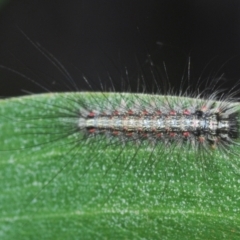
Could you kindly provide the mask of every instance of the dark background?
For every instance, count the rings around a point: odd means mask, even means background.
[[[23,90],[36,93],[49,91],[61,91],[76,90],[61,73],[31,42],[38,43],[61,62],[64,67],[69,71],[79,90],[85,90],[89,89],[83,78],[84,74],[94,90],[102,89],[101,83],[105,89],[110,89],[112,81],[117,91],[123,90],[123,82],[131,87],[131,91],[137,91],[137,83],[139,76],[143,76],[148,91],[152,91],[153,82],[152,71],[159,85],[167,82],[178,91],[182,77],[194,88],[199,78],[202,82],[222,76],[223,87],[229,90],[240,78],[240,0],[113,0],[71,0],[67,1],[51,0],[9,0],[0,10],[0,64],[20,73],[34,80],[37,84],[26,78],[3,68],[0,69],[0,97],[24,95]],[[188,65],[190,61],[190,80],[186,80],[188,75]]]

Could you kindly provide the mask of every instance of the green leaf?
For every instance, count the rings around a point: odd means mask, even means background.
[[[118,139],[102,136],[98,136],[86,139],[85,135],[74,127],[77,122],[81,104],[87,101],[89,105],[106,106],[106,99],[111,104],[120,105],[123,94],[83,93],[66,93],[62,94],[46,94],[0,100],[0,204],[0,239],[144,239],[240,239],[240,181],[238,164],[239,156],[228,156],[217,150],[212,152],[200,153],[187,147],[181,149],[177,147],[168,150],[166,146],[161,146],[154,147],[147,141],[140,144],[129,142],[122,145]],[[178,102],[192,104],[193,100],[185,98],[168,97],[170,102]],[[140,97],[142,103],[146,102],[152,97],[147,95]],[[125,94],[128,99],[135,98],[141,95]],[[165,98],[160,96],[158,101],[163,102]],[[233,147],[232,151],[238,151],[237,147]]]

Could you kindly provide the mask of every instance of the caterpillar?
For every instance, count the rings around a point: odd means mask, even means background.
[[[205,147],[208,143],[213,149],[218,145],[220,149],[226,147],[230,144],[234,144],[234,138],[238,138],[238,119],[234,107],[228,102],[216,102],[206,101],[203,105],[198,107],[188,106],[184,106],[183,102],[172,104],[168,104],[166,100],[160,101],[155,97],[147,97],[145,105],[141,96],[135,95],[136,100],[129,105],[133,106],[126,109],[129,99],[122,94],[121,99],[122,103],[119,103],[119,107],[105,106],[99,110],[98,104],[86,104],[86,107],[81,107],[85,105],[80,103],[78,126],[80,132],[85,130],[90,134],[101,134],[113,136],[119,136],[124,140],[128,138],[138,141],[148,139],[154,142],[160,142],[168,145],[174,142],[181,147],[184,142],[191,142],[192,147]],[[111,96],[105,101],[111,103]]]

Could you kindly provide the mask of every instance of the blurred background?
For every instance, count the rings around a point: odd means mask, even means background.
[[[183,78],[183,88],[190,84],[193,88],[200,82],[212,81],[212,79],[222,78],[222,87],[227,91],[240,80],[240,0],[116,0],[112,1],[102,0],[70,0],[66,1],[54,0],[0,0],[0,65],[5,66],[0,68],[0,96],[4,97],[24,95],[28,92],[37,93],[51,91],[88,90],[89,86],[83,79],[83,75],[87,78],[93,90],[110,89],[113,84],[116,91],[120,91],[127,88],[136,91],[139,80],[143,75],[146,91],[151,92],[156,83],[161,87],[166,83],[178,91]],[[71,84],[53,62],[55,57],[71,75],[76,85]],[[204,90],[206,85],[202,84],[199,90]],[[140,85],[139,91],[143,90]],[[15,72],[20,72],[23,76]],[[36,46],[40,47],[40,51]]]

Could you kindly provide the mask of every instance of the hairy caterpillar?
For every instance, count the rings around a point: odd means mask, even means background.
[[[215,239],[228,238],[237,239],[239,235],[238,201],[239,195],[238,183],[239,163],[239,106],[235,97],[238,92],[235,86],[227,95],[221,95],[221,91],[215,86],[211,94],[188,92],[180,94],[149,94],[140,93],[98,92],[54,93],[24,97],[2,102],[1,113],[1,134],[11,136],[7,139],[2,139],[2,177],[5,183],[1,191],[4,197],[2,203],[11,202],[13,207],[6,210],[0,220],[5,227],[10,223],[16,226],[14,230],[5,228],[0,234],[13,237],[22,236],[21,228],[26,231],[26,235],[29,239],[33,230],[44,225],[43,236],[50,238],[59,237],[63,221],[69,230],[77,222],[81,225],[75,233],[85,239],[113,237],[138,239],[147,236],[152,239],[162,236],[163,239],[173,239],[186,234],[182,229],[187,229],[187,240],[196,237]],[[7,195],[9,181],[12,187],[17,186],[15,195]],[[45,230],[50,221],[56,222],[56,227]],[[78,220],[65,222],[65,217],[73,216]],[[102,225],[109,229],[108,235],[102,231]],[[26,199],[30,199],[31,203],[25,209]],[[100,222],[94,226],[94,222]]]

